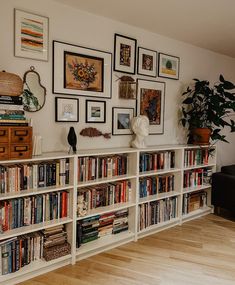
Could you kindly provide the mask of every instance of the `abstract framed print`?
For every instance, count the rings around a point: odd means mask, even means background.
[[[113,107],[112,112],[112,134],[115,135],[130,135],[132,134],[131,125],[131,121],[134,116],[134,108],[115,107]]]
[[[158,64],[158,76],[161,77],[178,80],[179,78],[179,72],[180,58],[175,56],[169,55],[163,53],[159,53]]]
[[[156,77],[157,75],[157,52],[152,50],[141,47],[138,47],[138,55],[137,72],[138,74],[152,77]]]
[[[86,123],[105,123],[106,121],[106,103],[105,101],[87,100],[86,101]]]
[[[49,18],[47,17],[34,14],[26,12],[21,10],[15,9],[15,42],[14,55],[17,57],[29,58],[35,60],[48,61],[48,46],[49,24]]]
[[[79,120],[79,101],[78,99],[68,98],[56,97],[55,100],[55,121],[58,122],[78,122]]]
[[[150,134],[164,134],[164,116],[165,94],[165,83],[156,81],[137,79],[137,115],[145,115],[148,117],[150,125]]]
[[[112,70],[112,54],[110,53],[88,48],[56,41],[53,41],[53,94],[63,94],[84,96],[102,98],[111,98]]]
[[[115,34],[114,41],[114,71],[122,72],[123,73],[135,74],[136,60],[136,47],[137,43],[136,39],[135,39],[118,34]]]

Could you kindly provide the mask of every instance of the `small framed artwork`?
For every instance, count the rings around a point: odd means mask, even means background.
[[[106,103],[105,101],[87,100],[86,101],[86,123],[105,123],[106,121]]]
[[[112,70],[112,54],[110,53],[88,48],[56,41],[53,41],[53,94],[63,94],[85,96],[103,98],[111,98]]]
[[[112,134],[115,135],[130,135],[132,134],[131,125],[131,119],[133,118],[134,114],[134,108],[133,108],[114,107],[113,106],[112,113]]]
[[[135,74],[136,60],[136,47],[137,43],[136,39],[135,39],[118,34],[115,34],[114,43],[114,71],[118,71],[124,73]]]
[[[138,79],[137,82],[138,89],[137,92],[137,115],[145,115],[148,117],[150,125],[150,134],[164,134],[164,115],[165,93],[165,83],[156,81]]]
[[[48,61],[48,45],[49,23],[49,18],[47,17],[34,14],[26,12],[21,10],[15,9],[15,46],[14,53],[16,57],[22,57],[27,58],[44,61]]]
[[[175,56],[168,55],[163,53],[159,53],[158,64],[158,76],[177,80],[179,79],[179,72],[180,58]]]
[[[78,122],[79,120],[79,99],[69,98],[56,97],[55,100],[55,121],[58,122]]]
[[[140,47],[138,47],[138,55],[137,72],[138,74],[152,77],[156,77],[157,75],[157,52],[152,50]]]

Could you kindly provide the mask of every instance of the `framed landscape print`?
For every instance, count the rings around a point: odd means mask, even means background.
[[[37,60],[48,61],[48,46],[49,22],[49,18],[42,16],[26,12],[21,10],[15,9],[15,42],[14,55],[17,57],[21,57],[33,59]]]
[[[114,107],[113,106],[112,113],[112,134],[115,135],[130,135],[132,134],[131,125],[131,119],[133,118],[134,114],[134,108],[133,108]]]
[[[74,45],[57,41],[53,41],[53,94],[64,94],[104,98],[111,98],[112,70],[112,54],[110,53]]]
[[[114,71],[118,71],[124,73],[135,74],[136,58],[136,46],[137,42],[135,39],[124,36],[119,34],[115,34],[114,43]]]
[[[137,72],[138,74],[152,77],[156,77],[157,75],[157,52],[152,50],[140,47],[138,47],[138,55]]]
[[[104,101],[86,100],[86,123],[105,123],[106,121],[106,102]]]
[[[58,122],[78,122],[79,120],[79,101],[78,99],[68,98],[56,97],[55,100],[55,121]]]
[[[177,80],[179,79],[179,70],[180,58],[175,56],[168,55],[163,53],[159,53],[158,66],[158,76]]]
[[[138,89],[137,96],[137,115],[145,115],[148,117],[150,124],[150,134],[164,134],[164,115],[165,93],[165,83],[156,81],[138,79],[137,82]]]

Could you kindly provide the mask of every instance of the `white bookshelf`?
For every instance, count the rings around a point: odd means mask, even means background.
[[[33,262],[14,273],[0,276],[0,284],[7,285],[15,284],[44,273],[68,264],[73,264],[77,261],[126,243],[158,232],[175,226],[207,214],[213,211],[210,201],[210,195],[211,189],[210,185],[202,185],[193,187],[183,188],[183,179],[185,171],[201,168],[210,168],[215,172],[216,162],[216,156],[210,158],[207,164],[202,165],[184,166],[184,156],[186,150],[199,148],[198,146],[176,145],[163,145],[161,146],[152,146],[145,149],[121,148],[100,149],[92,150],[79,150],[76,155],[72,155],[58,152],[54,153],[46,153],[41,156],[25,160],[1,161],[0,165],[8,165],[45,162],[64,158],[68,158],[70,162],[70,179],[68,185],[58,186],[52,186],[0,194],[0,203],[4,203],[4,201],[21,197],[26,197],[54,192],[65,191],[70,192],[69,216],[66,218],[58,219],[38,224],[23,227],[7,231],[0,234],[0,241],[13,237],[27,234],[35,232],[58,225],[64,224],[68,234],[68,240],[71,245],[71,254],[48,262],[41,260]],[[77,217],[77,193],[86,187],[91,188],[98,185],[123,181],[127,180],[131,182],[131,197],[130,201],[97,208],[88,211],[84,217]],[[90,217],[114,212],[128,208],[129,214],[128,220],[129,226],[129,230],[127,231],[102,237],[82,245],[76,249],[76,230],[77,222]],[[87,181],[82,182],[78,182],[78,159],[84,157],[100,157],[118,155],[126,154],[128,157],[128,170],[126,175],[114,176]],[[170,198],[177,197],[177,204],[176,217],[171,219],[145,228],[139,231],[139,206],[143,204]],[[175,151],[175,166],[172,168],[153,170],[140,172],[139,167],[140,155],[143,153]],[[139,196],[139,180],[153,176],[163,177],[168,175],[174,175],[174,190],[141,198]],[[182,216],[182,207],[183,195],[202,190],[207,191],[208,202],[206,206]]]

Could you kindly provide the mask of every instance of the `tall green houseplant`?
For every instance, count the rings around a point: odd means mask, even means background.
[[[208,130],[209,135],[207,143],[209,143],[209,139],[216,140],[220,140],[226,142],[228,142],[225,137],[221,132],[224,127],[229,127],[231,132],[235,132],[235,123],[231,116],[234,115],[235,109],[235,94],[234,92],[235,86],[231,81],[226,81],[221,74],[218,81],[211,88],[209,81],[205,80],[194,79],[194,83],[193,87],[187,87],[187,90],[182,94],[183,98],[182,107],[182,115],[181,122],[183,126],[188,128],[189,132],[189,143],[199,143],[203,140],[201,131]]]

